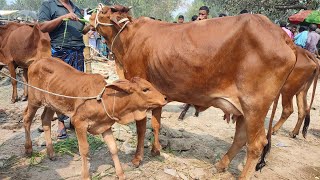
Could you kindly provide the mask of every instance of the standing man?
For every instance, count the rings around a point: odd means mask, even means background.
[[[199,8],[199,13],[198,20],[208,19],[209,12],[209,8],[207,6],[203,6]]]
[[[294,39],[293,33],[286,27],[287,25],[287,23],[283,21],[280,22],[280,27],[286,32],[291,39]]]
[[[314,54],[318,54],[317,45],[320,39],[320,35],[316,32],[315,32],[317,28],[317,25],[313,24],[312,23],[309,27],[309,31],[306,44],[306,49],[312,53]]]
[[[184,16],[183,15],[179,15],[178,19],[178,23],[184,23]]]
[[[43,2],[40,8],[39,13],[39,17],[40,27],[43,32],[48,32],[51,38],[52,56],[59,58],[63,60],[70,65],[76,69],[80,71],[84,71],[84,58],[83,54],[84,44],[82,34],[88,33],[83,31],[84,25],[79,20],[80,17],[82,17],[81,10],[77,7],[69,0],[48,0]],[[67,138],[67,135],[65,127],[64,122],[68,117],[61,114],[58,118],[59,119],[58,128],[58,138],[61,139]]]

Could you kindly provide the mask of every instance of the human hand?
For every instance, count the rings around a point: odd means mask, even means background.
[[[76,21],[80,20],[79,19],[79,18],[75,13],[71,12],[72,13],[69,13],[65,15],[61,16],[62,20],[64,19],[68,19]]]

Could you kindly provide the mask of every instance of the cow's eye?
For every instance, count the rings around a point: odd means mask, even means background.
[[[145,88],[144,87],[143,92],[147,92],[151,89],[148,88]]]

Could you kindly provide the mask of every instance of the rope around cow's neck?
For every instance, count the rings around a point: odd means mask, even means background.
[[[0,71],[0,73],[7,77],[11,78],[11,79],[16,81],[27,86],[37,90],[41,92],[56,96],[65,98],[74,99],[90,100],[95,99],[98,101],[101,101],[103,107],[108,117],[113,120],[119,120],[119,119],[113,116],[114,114],[115,99],[115,95],[114,94],[113,106],[113,110],[112,116],[108,113],[107,108],[105,105],[104,100],[103,102],[102,96],[106,89],[106,86],[104,86],[104,87],[100,93],[96,96],[83,97],[79,97],[63,95],[47,91],[42,89],[28,84],[18,80],[15,78],[14,78],[7,74]]]

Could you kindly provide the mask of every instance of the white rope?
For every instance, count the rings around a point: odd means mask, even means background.
[[[73,99],[80,99],[87,100],[96,99],[97,101],[101,101],[104,109],[106,113],[109,118],[114,120],[118,120],[119,119],[112,116],[110,116],[110,114],[108,112],[103,100],[102,97],[103,94],[106,89],[106,86],[104,86],[104,87],[100,93],[96,96],[83,97],[79,97],[63,95],[47,91],[42,89],[28,84],[18,80],[15,78],[14,78],[7,74],[0,71],[0,73],[20,83],[37,90],[48,94],[60,97],[68,98]],[[115,96],[114,98],[114,102],[113,106],[116,106],[115,105]],[[114,107],[113,108],[113,114],[114,112]]]

